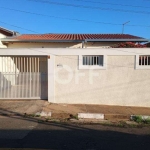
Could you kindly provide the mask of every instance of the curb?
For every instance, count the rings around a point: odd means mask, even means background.
[[[129,120],[130,119],[130,115],[118,114],[110,114],[96,113],[78,113],[78,118],[81,119],[94,119],[109,120],[119,119],[122,120]]]
[[[98,113],[78,113],[78,118],[81,119],[103,119],[104,121],[104,114]]]
[[[117,114],[111,114],[95,113],[78,113],[77,115],[78,119],[89,119],[104,120],[115,120],[113,119],[122,120],[130,120],[134,121],[134,118],[138,116],[139,116],[143,119],[142,120],[150,119],[150,116],[144,115],[133,115]],[[67,118],[71,115],[67,113],[55,113],[42,111],[43,112],[38,112],[35,114],[36,116],[47,117],[55,117],[53,118],[57,117],[58,114],[63,118],[63,117],[67,117]]]
[[[51,117],[53,115],[51,114],[53,113],[49,112],[41,111],[43,112],[38,112],[35,114],[36,116],[47,117]]]

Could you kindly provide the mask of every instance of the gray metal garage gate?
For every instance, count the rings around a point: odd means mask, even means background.
[[[39,57],[33,56],[35,57],[19,56],[21,57],[15,56],[0,56],[0,99],[47,99],[48,95],[47,88],[48,90],[47,67],[47,57]]]

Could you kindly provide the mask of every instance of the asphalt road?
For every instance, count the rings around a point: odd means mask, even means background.
[[[0,149],[5,150],[26,150],[35,149],[40,150],[38,149],[45,150],[45,149],[52,150],[110,150],[150,150],[150,127],[142,128],[123,128],[107,126],[97,125],[88,125],[82,124],[79,125],[71,123],[67,124],[56,122],[39,122],[35,119],[24,118],[18,117],[0,117]]]

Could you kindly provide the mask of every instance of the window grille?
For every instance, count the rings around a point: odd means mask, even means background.
[[[103,55],[98,55],[100,56],[83,56],[83,65],[87,65],[96,66],[103,66]]]
[[[146,55],[142,55],[140,56],[139,57],[139,65],[142,66],[150,66],[150,56]]]

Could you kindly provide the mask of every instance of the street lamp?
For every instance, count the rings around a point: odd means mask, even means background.
[[[124,26],[131,21],[128,21],[122,24],[122,35],[124,31]]]

